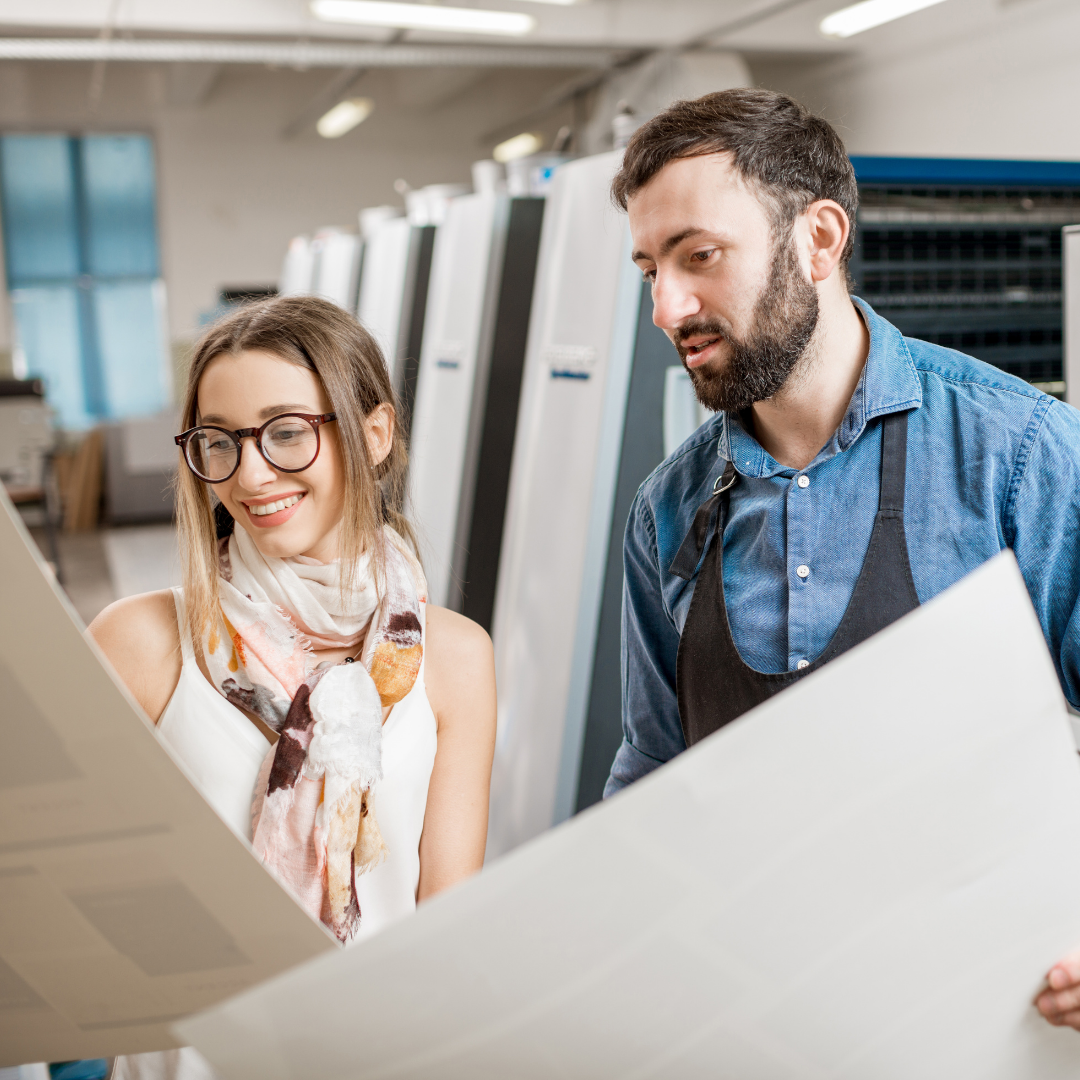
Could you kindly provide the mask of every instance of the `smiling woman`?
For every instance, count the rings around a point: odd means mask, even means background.
[[[104,611],[89,629],[207,799],[312,915],[346,943],[407,914],[421,900],[479,869],[483,861],[495,719],[495,692],[490,642],[482,629],[460,615],[426,605],[426,584],[401,503],[406,454],[395,432],[395,404],[385,364],[374,340],[355,320],[332,304],[305,296],[250,304],[207,331],[192,362],[178,443],[187,462],[178,479],[179,533],[185,561],[184,588],[125,599]],[[205,1063],[187,1051],[119,1059],[117,1078],[205,1076]],[[219,540],[217,524],[222,508],[233,520],[232,533]]]

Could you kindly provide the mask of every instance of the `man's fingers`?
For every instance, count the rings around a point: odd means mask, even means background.
[[[1076,950],[1068,954],[1055,964],[1048,974],[1047,979],[1052,990],[1062,990],[1071,985],[1080,983],[1080,950]]]
[[[1080,1030],[1080,1010],[1074,1010],[1069,1012],[1045,1017],[1049,1023],[1055,1026],[1064,1027],[1068,1026],[1074,1029]]]
[[[1056,991],[1052,990],[1043,991],[1038,997],[1036,1003],[1040,1012],[1048,1018],[1061,1016],[1080,1009],[1080,986],[1072,986],[1066,989]]]

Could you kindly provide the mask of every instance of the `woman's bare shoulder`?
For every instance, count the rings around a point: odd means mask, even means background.
[[[170,589],[123,598],[109,605],[93,620],[88,629],[101,648],[108,654],[111,646],[118,646],[126,650],[158,654],[175,652],[179,645],[179,631],[175,603]]]
[[[437,715],[452,710],[455,704],[490,696],[493,704],[495,691],[493,649],[490,637],[480,625],[460,614],[444,608],[426,605],[425,683]]]
[[[435,663],[441,667],[463,664],[489,664],[492,658],[491,639],[482,625],[454,611],[429,604],[424,612],[424,620],[427,624],[428,644],[428,664]]]
[[[90,624],[88,632],[109,660],[122,680],[153,720],[158,720],[178,682],[182,663],[180,636],[175,603],[170,589],[122,599],[108,606]]]

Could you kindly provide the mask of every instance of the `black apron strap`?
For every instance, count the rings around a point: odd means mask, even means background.
[[[669,568],[671,573],[687,581],[693,580],[705,551],[716,513],[723,496],[734,484],[738,475],[732,462],[728,461],[726,468],[720,477],[715,481],[712,495],[699,508],[695,515],[693,522]]]
[[[905,411],[886,415],[882,421],[882,458],[879,501],[879,511],[903,512],[905,495],[907,430],[908,426],[908,415]]]

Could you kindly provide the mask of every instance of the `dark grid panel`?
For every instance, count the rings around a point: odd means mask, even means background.
[[[1039,383],[1060,383],[1062,376],[1062,225],[1080,220],[1080,188],[1036,189],[997,187],[888,186],[867,184],[860,187],[861,207],[852,267],[857,293],[905,334],[968,353],[1024,379]]]

